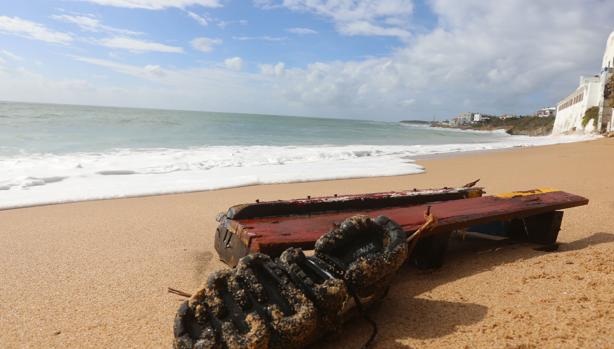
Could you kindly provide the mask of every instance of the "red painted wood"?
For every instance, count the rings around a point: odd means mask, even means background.
[[[483,189],[478,187],[463,188],[417,189],[404,191],[334,196],[328,196],[311,198],[250,203],[232,206],[226,213],[227,218],[235,220],[251,219],[276,216],[303,215],[320,213],[326,211],[342,211],[378,209],[389,207],[415,205],[428,202],[454,200],[470,197],[475,197],[483,195]]]
[[[310,249],[318,238],[346,218],[358,214],[362,214],[374,217],[381,215],[386,215],[398,223],[408,232],[413,232],[424,223],[424,213],[429,205],[431,211],[439,221],[432,233],[465,228],[473,225],[516,218],[521,218],[543,213],[587,204],[589,199],[560,191],[541,194],[508,198],[502,198],[491,196],[439,202],[423,205],[404,207],[393,207],[381,209],[336,212],[280,217],[268,217],[235,221],[240,227],[238,232],[242,240],[248,244],[251,251],[259,251],[265,253],[275,254],[290,246],[300,247]]]

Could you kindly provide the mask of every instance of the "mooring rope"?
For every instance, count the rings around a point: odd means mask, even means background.
[[[421,234],[432,229],[437,223],[437,219],[431,212],[431,208],[429,205],[424,215],[426,222],[421,226],[406,240],[408,244],[408,257],[415,247],[418,240]],[[372,319],[370,317],[364,308],[359,298],[352,288],[346,283],[346,285],[350,294],[354,300],[359,313],[372,327],[372,331],[370,336],[361,349],[368,349],[374,342],[378,332],[377,323]]]
[[[409,243],[408,250],[408,257],[415,247],[416,244],[419,239],[420,235],[427,231],[431,230],[435,227],[437,223],[437,219],[431,212],[431,206],[427,206],[427,210],[424,214],[425,219],[425,223],[421,226],[411,235],[407,239],[408,245]]]
[[[363,318],[366,321],[371,325],[372,329],[371,335],[365,343],[360,349],[368,349],[373,343],[377,335],[378,331],[377,323],[372,319],[370,317],[366,310],[364,309],[362,304],[359,298],[352,288],[348,287],[349,294],[351,295],[354,300],[357,309],[359,313]]]

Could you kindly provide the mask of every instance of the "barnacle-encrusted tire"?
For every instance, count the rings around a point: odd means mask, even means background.
[[[354,216],[346,220],[316,241],[315,256],[305,256],[302,250],[290,247],[276,260],[258,253],[243,257],[235,268],[216,272],[210,276],[206,285],[181,305],[177,313],[174,326],[175,348],[302,348],[328,331],[338,328],[344,319],[351,296],[363,305],[368,305],[383,297],[390,284],[391,279],[407,257],[407,246],[405,232],[395,223],[384,215],[374,219],[364,216]]]
[[[315,247],[316,257],[323,259],[343,271],[343,278],[347,286],[361,298],[362,302],[369,303],[376,300],[385,294],[390,284],[391,279],[396,273],[407,257],[407,249],[406,234],[398,224],[385,216],[380,216],[373,220],[367,216],[357,215],[347,219],[334,229],[317,240]]]
[[[343,280],[336,277],[329,271],[330,267],[318,259],[306,257],[301,249],[295,248],[289,248],[280,255],[280,261],[287,271],[294,282],[302,289],[305,294],[314,304],[318,310],[319,314],[319,318],[318,327],[320,331],[326,331],[338,328],[342,322],[340,318],[343,308],[349,297],[347,288]]]

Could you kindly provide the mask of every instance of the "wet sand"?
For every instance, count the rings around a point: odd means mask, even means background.
[[[433,272],[403,267],[387,298],[371,315],[380,326],[376,347],[453,348],[614,347],[614,199],[614,138],[594,141],[418,161],[427,168],[427,173],[417,175],[246,187],[197,193],[85,202],[0,211],[0,348],[38,347],[114,347],[170,347],[174,314],[181,298],[166,292],[168,286],[192,292],[205,280],[208,273],[225,266],[217,260],[213,245],[216,214],[231,205],[243,202],[345,193],[356,193],[460,185],[478,178],[489,193],[545,187],[553,187],[588,197],[589,206],[567,210],[559,236],[560,250],[556,252],[539,251],[529,244],[463,245],[461,249],[450,254],[442,268]],[[341,335],[326,337],[317,347],[361,347],[371,329],[363,320],[356,319],[345,326]]]

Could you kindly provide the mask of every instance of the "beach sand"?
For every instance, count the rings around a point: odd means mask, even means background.
[[[216,257],[213,247],[216,214],[236,203],[344,193],[357,193],[460,185],[478,178],[489,193],[545,187],[553,187],[588,197],[590,205],[566,211],[559,240],[562,244],[558,252],[543,252],[528,244],[507,244],[489,248],[470,246],[450,254],[442,268],[434,271],[418,271],[407,266],[402,269],[383,303],[370,313],[380,327],[376,347],[453,348],[500,348],[563,347],[614,348],[614,138],[588,142],[465,155],[420,161],[427,169],[426,174],[392,177],[257,186],[184,194],[85,202],[0,211],[0,348],[41,347],[155,348],[171,346],[173,317],[182,297],[166,293],[169,286],[190,292],[194,292],[212,270],[225,267]],[[315,347],[361,347],[371,329],[362,319],[355,319],[346,325],[340,335],[327,337]]]

